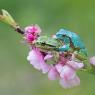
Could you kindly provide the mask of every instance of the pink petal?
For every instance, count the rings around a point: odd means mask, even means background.
[[[31,41],[35,40],[34,36],[31,34],[27,34],[26,37],[25,37],[28,42],[32,42]]]
[[[84,64],[82,63],[77,62],[73,61],[67,61],[69,62],[65,63],[71,67],[76,70],[80,69],[84,67]]]
[[[41,70],[41,66],[39,62],[41,60],[37,57],[39,56],[37,55],[35,50],[31,50],[29,53],[28,57],[27,58],[28,62],[29,60],[31,65],[32,64],[34,68],[39,69],[37,70]]]
[[[47,60],[52,58],[54,56],[50,54],[47,54],[44,58],[44,60]]]
[[[63,66],[63,65],[59,63],[55,65],[55,67],[58,73],[61,73]]]
[[[36,49],[37,58],[39,59],[39,63],[42,71],[42,73],[47,73],[49,71],[50,67],[49,65],[45,63],[43,56],[39,50],[40,49]]]
[[[28,33],[36,33],[40,34],[41,32],[41,28],[36,24],[34,25],[28,26],[25,28],[25,32]]]
[[[73,79],[69,80],[67,80],[63,78],[60,79],[60,85],[64,88],[69,88],[77,86],[80,84],[80,80],[78,76],[76,75]]]
[[[50,66],[44,62],[41,62],[41,69],[43,74],[44,72],[44,74],[48,72],[50,68]]]
[[[72,68],[67,65],[63,66],[63,67],[60,73],[60,77],[65,79],[66,80],[70,80],[74,78],[76,74],[76,71]]]
[[[89,59],[90,63],[90,64],[95,66],[95,56],[94,56]]]
[[[48,73],[48,78],[51,80],[56,80],[57,79],[59,74],[58,73],[55,67],[51,67],[50,71]]]

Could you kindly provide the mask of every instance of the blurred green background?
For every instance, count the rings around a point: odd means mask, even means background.
[[[23,44],[21,44],[22,36],[17,33],[5,24],[4,24],[0,22],[0,95],[95,95],[95,76],[90,74],[80,72],[78,73],[81,79],[81,85],[75,88],[67,89],[65,89],[61,88],[57,81],[52,81],[48,80],[47,75],[40,74],[42,73],[38,71],[33,68],[32,67],[26,59],[29,50],[27,46]],[[5,9],[9,11],[19,24],[23,27],[24,27],[31,24],[36,23],[40,25],[43,31],[43,35],[45,33],[50,35],[56,33],[61,27],[66,28],[77,33],[82,37],[83,41],[84,41],[89,53],[89,56],[95,55],[95,5],[95,1],[93,0],[0,0],[0,9]]]

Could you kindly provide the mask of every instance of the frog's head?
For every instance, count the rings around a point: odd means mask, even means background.
[[[60,40],[64,38],[66,36],[67,32],[68,31],[64,29],[60,29],[56,34],[56,38],[60,39]]]
[[[37,40],[35,44],[36,46],[37,47],[41,49],[47,49],[47,44],[46,43],[41,41],[41,42]]]
[[[37,45],[35,46],[41,49],[45,49],[46,50],[52,46],[48,43],[48,41],[49,37],[45,36],[40,36],[39,38],[38,36],[38,40],[37,38],[35,45]]]
[[[61,43],[59,42],[55,39],[51,37],[45,36],[42,36],[38,37],[38,38],[35,43],[36,47],[47,50],[54,50],[58,48],[60,45],[61,47]]]
[[[71,32],[69,32],[69,31],[64,29],[60,29],[56,34],[56,39],[62,40],[64,43],[70,43],[70,36]]]

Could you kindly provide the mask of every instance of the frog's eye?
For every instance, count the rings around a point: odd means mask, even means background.
[[[58,38],[61,39],[62,39],[66,37],[66,35],[59,35]]]
[[[41,45],[45,46],[45,42],[42,42]]]
[[[62,37],[68,37],[66,35],[62,35]]]

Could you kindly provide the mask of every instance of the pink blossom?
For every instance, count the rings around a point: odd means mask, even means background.
[[[27,26],[25,29],[25,33],[29,33],[34,34],[36,33],[40,35],[41,31],[41,29],[36,23],[35,25]]]
[[[55,66],[58,73],[59,73],[60,81],[60,85],[64,88],[70,88],[76,86],[80,84],[80,80],[76,74],[76,71],[84,66],[83,63],[79,63],[72,60],[73,61],[69,61],[69,60],[64,64],[60,63],[62,64],[59,63],[55,65],[57,66]],[[64,62],[64,61],[63,60],[63,62]]]
[[[27,26],[25,29],[25,37],[24,37],[26,41],[28,41],[30,43],[37,39],[39,36],[41,32],[41,31],[40,27],[36,24],[36,25]]]
[[[64,88],[70,88],[76,86],[80,84],[80,80],[76,74],[76,70],[71,67],[67,65],[64,65],[60,73],[60,78],[61,76],[60,81],[60,85]]]
[[[32,64],[34,68],[39,69],[37,70],[41,70],[41,66],[39,62],[40,60],[38,56],[40,55],[37,55],[37,53],[35,49],[34,49],[30,51],[28,57],[27,58],[28,62],[29,60],[31,65]]]
[[[95,66],[95,56],[94,56],[90,58],[89,61],[91,65]]]
[[[27,58],[28,62],[29,60],[31,65],[32,64],[34,68],[35,68],[42,71],[43,73],[47,73],[49,70],[49,65],[45,63],[43,56],[39,50],[40,49],[35,48],[33,49],[29,52],[29,54]]]

